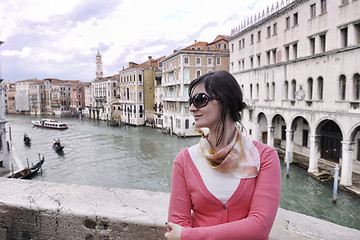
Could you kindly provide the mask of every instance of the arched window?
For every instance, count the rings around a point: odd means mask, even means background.
[[[323,100],[323,79],[324,78],[320,77],[318,79],[318,100]]]
[[[113,92],[114,96],[116,96],[116,92],[115,88]]]
[[[271,89],[270,94],[270,98],[271,100],[275,100],[275,82],[272,82],[271,88],[270,91]]]
[[[201,75],[201,70],[197,70],[196,73],[196,77],[200,77]]]
[[[288,81],[285,81],[283,89],[283,100],[288,100],[288,97],[289,85]]]
[[[185,122],[185,129],[189,129],[189,119],[186,119]]]
[[[184,71],[184,80],[189,80],[190,79],[189,75],[189,71],[190,70],[186,69]]]
[[[307,100],[312,100],[313,98],[313,79],[311,78],[309,78],[307,82],[308,83],[307,96]]]
[[[345,100],[346,94],[346,77],[343,75],[341,75],[339,79],[339,92],[340,98],[338,99],[342,100]]]
[[[290,93],[291,100],[295,100],[296,86],[296,81],[294,78],[291,83],[291,95]]]
[[[256,84],[256,98],[258,101],[259,97],[259,84]]]
[[[355,74],[353,78],[354,92],[354,100],[360,100],[360,74],[356,73],[358,74]]]
[[[127,88],[127,100],[129,100],[130,96],[129,92],[129,88]]]

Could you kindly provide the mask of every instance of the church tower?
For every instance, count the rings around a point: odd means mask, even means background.
[[[103,77],[102,64],[101,56],[99,50],[98,51],[98,52],[96,56],[96,79],[99,79]]]

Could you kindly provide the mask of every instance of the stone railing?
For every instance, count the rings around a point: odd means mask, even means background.
[[[0,178],[0,239],[13,239],[54,240],[83,239],[87,240],[100,239],[162,239],[166,230],[165,226],[169,197],[168,193],[137,190],[95,187],[80,185],[71,185],[37,181]],[[344,227],[318,219],[289,211],[280,208],[270,235],[270,239],[313,239],[356,239],[360,234],[359,230]]]

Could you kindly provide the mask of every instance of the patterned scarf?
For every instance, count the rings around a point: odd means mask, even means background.
[[[232,139],[230,143],[219,151],[215,152],[211,147],[207,139],[207,136],[203,136],[200,140],[200,146],[201,150],[209,165],[215,170],[231,176],[235,178],[252,178],[257,176],[259,171],[260,163],[260,157],[259,153],[257,149],[254,145],[251,140],[241,135],[241,131],[237,128]]]

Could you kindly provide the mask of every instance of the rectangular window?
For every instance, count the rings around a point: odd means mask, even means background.
[[[241,49],[241,40],[239,40],[239,49]]]
[[[308,145],[308,138],[309,134],[308,130],[303,130],[303,133],[302,146],[307,147]]]
[[[271,35],[271,26],[268,26],[267,29],[267,37],[269,38]]]
[[[245,60],[243,58],[242,63],[242,68],[244,71],[245,67]]]
[[[296,59],[297,59],[297,44],[293,44],[293,58]]]
[[[250,44],[252,45],[254,42],[254,36],[255,35],[251,34],[250,39]]]
[[[189,58],[188,57],[184,57],[184,65],[189,65]]]
[[[327,10],[327,5],[326,0],[321,0],[320,4],[321,6],[321,13],[325,13]]]
[[[311,55],[314,55],[315,53],[315,38],[310,38],[309,41],[309,46],[310,44],[309,48],[310,46],[309,52],[310,50],[309,54]]]
[[[286,140],[286,126],[282,125],[284,126],[281,126],[281,138],[282,140]]]
[[[242,42],[242,47],[245,48],[245,39],[243,39]]]
[[[271,52],[269,51],[266,52],[267,56],[267,63],[268,65],[272,62],[270,62],[271,56],[270,58]]]
[[[290,17],[287,17],[286,20],[286,29],[289,29],[290,27]]]
[[[285,49],[285,59],[286,61],[290,60],[290,57],[289,46],[286,46]]]
[[[216,59],[216,65],[221,65],[221,59],[222,58],[218,57]]]
[[[196,59],[196,66],[200,66],[201,64],[201,59],[202,58],[198,57]]]
[[[257,56],[257,64],[259,68],[261,65],[261,56],[259,53]]]
[[[356,38],[355,38],[357,42],[357,44],[360,44],[360,23],[356,24],[355,25],[355,32]]]
[[[253,57],[250,57],[250,68],[253,68]]]
[[[212,66],[213,65],[212,60],[212,58],[208,58],[207,61],[208,66]]]
[[[274,65],[276,62],[276,49],[274,50],[272,50],[273,60]]]
[[[261,31],[258,31],[257,37],[257,41],[260,42],[261,40]]]
[[[273,35],[277,35],[277,23],[274,23],[273,26]]]
[[[310,17],[313,18],[316,16],[316,4],[312,4],[311,6],[310,4]]]
[[[234,52],[234,44],[232,44],[231,47],[231,52]]]
[[[322,53],[326,51],[326,35],[324,34],[322,35],[320,35],[320,50]]]
[[[343,27],[340,31],[341,37],[341,47],[347,47],[348,45],[348,29],[346,26],[344,29]]]
[[[298,13],[295,13],[293,16],[293,20],[294,26],[298,25]]]

